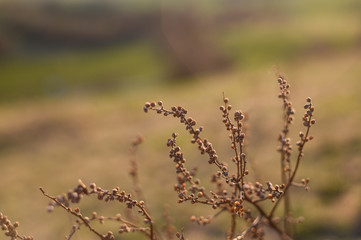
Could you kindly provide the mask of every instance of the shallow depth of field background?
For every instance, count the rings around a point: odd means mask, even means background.
[[[230,219],[221,217],[205,228],[199,227],[186,221],[190,215],[212,215],[212,208],[187,204],[176,205],[177,197],[172,185],[176,182],[173,162],[168,158],[167,139],[174,131],[180,133],[179,143],[184,151],[190,168],[198,165],[201,185],[209,186],[210,175],[217,170],[208,164],[205,156],[200,156],[195,146],[190,144],[190,137],[176,119],[143,113],[143,102],[163,100],[165,106],[182,105],[205,129],[203,136],[212,141],[221,159],[228,162],[232,154],[219,109],[224,91],[233,107],[249,113],[249,127],[248,154],[250,165],[250,180],[279,182],[279,156],[276,151],[278,134],[282,126],[281,113],[281,102],[277,97],[278,89],[275,73],[280,70],[291,83],[291,99],[296,109],[296,120],[292,128],[293,143],[297,142],[297,132],[302,129],[301,120],[305,98],[311,96],[316,108],[316,126],[311,130],[316,139],[306,146],[305,155],[296,179],[311,177],[311,190],[293,189],[292,208],[295,217],[304,216],[305,222],[296,226],[296,239],[361,239],[361,2],[357,0],[331,1],[327,0],[279,1],[183,1],[174,5],[169,1],[40,1],[1,1],[0,3],[0,211],[21,223],[20,234],[31,234],[37,239],[63,239],[73,224],[72,218],[59,208],[52,215],[46,212],[47,201],[37,188],[41,186],[52,195],[60,194],[75,186],[79,177],[87,184],[95,182],[107,190],[117,186],[131,192],[132,186],[129,176],[129,147],[132,140],[138,133],[146,137],[138,152],[140,178],[151,213],[160,229],[164,222],[162,213],[166,204],[178,231],[184,226],[187,239],[224,239],[224,231],[228,230]],[[93,211],[111,215],[124,210],[119,204],[106,204],[93,199],[85,199],[80,206],[88,215]],[[97,239],[86,229],[82,229],[74,239]],[[142,239],[142,234],[116,235],[118,239]],[[117,232],[117,225],[111,224],[100,228]],[[272,233],[265,239],[278,239]]]

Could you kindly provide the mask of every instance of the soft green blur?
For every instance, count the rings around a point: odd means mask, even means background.
[[[142,108],[144,102],[162,100],[166,106],[183,105],[205,130],[204,137],[209,138],[224,161],[228,161],[232,154],[218,108],[224,91],[234,108],[249,112],[249,142],[247,151],[250,161],[250,180],[278,182],[280,178],[276,138],[282,126],[280,101],[277,97],[276,72],[284,73],[291,85],[291,98],[296,109],[296,119],[291,135],[293,144],[297,141],[297,132],[302,129],[301,120],[305,98],[311,97],[316,107],[316,126],[311,130],[316,139],[306,147],[304,160],[296,177],[298,181],[306,177],[311,177],[310,192],[295,188],[291,205],[295,217],[303,216],[306,220],[295,228],[296,239],[361,239],[361,127],[361,2],[357,0],[333,1],[320,0],[288,1],[273,0],[251,1],[183,1],[179,2],[154,0],[118,1],[1,1],[0,2],[0,211],[21,223],[19,231],[23,234],[32,234],[38,239],[62,239],[71,228],[73,220],[59,209],[48,215],[45,210],[48,201],[41,194],[37,187],[42,186],[49,194],[57,195],[75,186],[79,177],[87,184],[94,182],[107,189],[117,186],[130,192],[133,187],[128,173],[130,166],[128,149],[133,138],[139,133],[146,137],[138,152],[140,180],[152,214],[161,229],[164,219],[162,215],[165,203],[169,205],[172,218],[178,231],[184,226],[187,239],[223,239],[230,220],[223,215],[208,227],[200,228],[186,221],[190,215],[213,214],[211,209],[186,204],[178,205],[173,185],[176,181],[173,164],[169,159],[165,142],[174,130],[180,133],[179,143],[187,156],[189,167],[198,166],[202,184],[209,186],[209,176],[215,171],[190,143],[190,138],[176,120],[143,113]],[[96,200],[84,200],[80,208],[88,214],[94,210],[110,215],[124,211],[115,204],[108,206]],[[96,239],[83,228],[74,239]],[[116,239],[140,239],[142,235],[122,234]],[[271,231],[268,239],[278,239]],[[117,231],[117,225],[111,225],[113,233]]]

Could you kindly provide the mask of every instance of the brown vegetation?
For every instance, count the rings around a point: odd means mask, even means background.
[[[208,163],[215,166],[217,171],[211,174],[211,183],[215,185],[214,189],[208,190],[201,185],[200,181],[196,176],[197,168],[189,170],[186,166],[186,160],[181,149],[177,144],[177,133],[173,133],[166,144],[170,148],[169,155],[175,164],[177,176],[177,183],[173,186],[178,196],[178,203],[204,204],[212,208],[215,213],[209,217],[199,216],[190,216],[190,221],[195,222],[200,225],[206,225],[222,214],[228,214],[230,219],[230,227],[226,229],[227,239],[240,240],[249,236],[256,239],[263,239],[266,229],[272,229],[283,239],[293,239],[293,224],[300,220],[293,217],[290,204],[291,200],[290,190],[292,186],[304,187],[308,191],[309,177],[297,182],[295,178],[304,153],[304,145],[314,138],[309,135],[310,128],[316,123],[313,117],[314,108],[311,98],[307,98],[304,107],[306,111],[302,118],[305,132],[299,132],[299,140],[296,144],[297,150],[295,161],[291,161],[292,149],[291,140],[288,136],[290,126],[293,120],[295,112],[289,99],[290,86],[282,75],[277,75],[280,88],[280,92],[278,96],[283,102],[283,112],[284,124],[278,139],[279,145],[281,171],[280,171],[282,182],[277,184],[268,181],[264,183],[250,181],[245,140],[247,135],[246,114],[240,111],[231,112],[232,107],[229,103],[229,99],[223,96],[223,104],[220,108],[222,115],[222,121],[229,135],[230,145],[234,153],[231,166],[221,160],[212,144],[208,139],[201,137],[203,127],[196,127],[197,123],[193,118],[187,117],[188,111],[181,106],[174,106],[167,110],[162,101],[146,103],[144,107],[145,112],[154,111],[165,116],[171,116],[178,118],[192,136],[191,143],[197,145],[200,154],[207,156]],[[149,239],[171,239],[172,233],[179,239],[185,239],[184,233],[175,232],[168,214],[164,215],[167,225],[161,229],[155,223],[144,200],[144,196],[138,178],[138,169],[135,154],[137,146],[144,140],[139,136],[132,144],[131,153],[132,157],[130,174],[134,184],[133,190],[136,197],[143,200],[137,200],[130,194],[116,187],[111,190],[106,190],[93,183],[88,186],[80,180],[78,186],[64,194],[57,196],[51,196],[40,187],[42,194],[51,200],[48,207],[48,211],[53,211],[54,207],[61,207],[77,219],[66,239],[70,239],[83,225],[102,240],[116,239],[112,231],[103,234],[92,226],[94,222],[114,221],[120,223],[118,233],[122,233],[139,231]],[[98,200],[107,202],[115,201],[125,205],[129,209],[136,209],[143,218],[143,224],[133,217],[124,217],[118,213],[111,217],[100,216],[94,211],[90,217],[84,215],[78,207],[71,207],[71,205],[79,203],[85,196],[96,196]],[[13,224],[1,213],[0,224],[6,235],[13,239],[33,239],[30,237],[21,237],[16,230],[18,223]],[[277,217],[276,211],[281,205],[283,201],[283,216]],[[248,227],[239,227],[242,220]]]

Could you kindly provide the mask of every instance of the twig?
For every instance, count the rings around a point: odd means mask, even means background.
[[[106,239],[103,235],[98,232],[92,227],[90,225],[86,219],[79,213],[76,212],[69,207],[67,207],[62,203],[57,200],[56,197],[53,197],[49,195],[44,191],[42,187],[39,188],[43,195],[45,196],[57,203],[57,204],[68,212],[81,220],[89,229],[89,230],[95,234],[103,240],[107,240]]]
[[[262,219],[264,215],[260,214],[262,215],[259,215],[247,229],[242,232],[242,234],[232,239],[235,240],[240,240],[244,239],[244,238],[252,229],[253,228],[257,226],[260,222]]]
[[[269,217],[272,217],[278,205],[282,199],[283,198],[282,196],[285,196],[289,190],[290,186],[291,187],[296,174],[302,157],[303,157],[303,149],[305,144],[309,141],[309,137],[308,137],[311,126],[314,124],[314,120],[310,117],[312,117],[312,113],[309,117],[308,115],[306,120],[304,116],[304,125],[308,126],[305,134],[303,137],[300,133],[301,137],[301,142],[299,143],[298,154],[296,162],[295,168],[292,173],[284,190],[284,193],[279,199],[275,204],[272,209],[269,215]],[[311,104],[310,102],[309,108],[312,109],[313,109]],[[309,98],[306,100],[310,101]]]

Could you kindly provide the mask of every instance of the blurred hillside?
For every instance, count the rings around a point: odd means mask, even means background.
[[[142,1],[118,3],[110,1],[80,1],[74,2],[42,1],[2,1],[0,11],[0,59],[1,101],[57,95],[75,91],[102,92],[122,88],[129,84],[160,84],[189,79],[199,75],[231,69],[245,69],[262,64],[278,65],[288,61],[299,61],[308,56],[325,56],[360,48],[361,42],[359,23],[361,5],[356,1],[347,0],[341,3],[334,1],[308,1],[283,3],[278,1],[267,1],[255,3],[229,1],[227,4],[214,1],[194,3],[172,4],[167,1],[153,1],[147,4]]]
[[[52,214],[45,212],[47,202],[37,189],[41,185],[50,193],[56,195],[76,185],[78,177],[86,183],[96,182],[100,186],[110,189],[117,185],[129,192],[132,187],[128,172],[130,167],[128,149],[133,138],[139,133],[145,137],[145,143],[141,145],[138,154],[140,180],[156,221],[163,225],[163,205],[168,203],[178,231],[184,225],[187,239],[223,239],[229,220],[222,218],[204,229],[187,222],[189,215],[211,214],[201,207],[192,212],[191,207],[176,204],[174,167],[169,160],[165,142],[173,131],[180,132],[179,142],[191,166],[198,166],[201,182],[208,186],[210,171],[214,171],[189,143],[190,138],[176,120],[145,114],[142,110],[144,102],[162,100],[166,106],[181,105],[205,128],[204,136],[210,139],[220,155],[227,161],[232,154],[218,108],[221,103],[222,91],[226,94],[235,108],[250,113],[248,155],[252,166],[250,176],[260,181],[279,181],[279,159],[276,139],[281,127],[281,104],[277,96],[278,88],[274,73],[278,70],[284,74],[291,84],[291,99],[296,109],[296,120],[292,130],[292,143],[296,142],[298,132],[301,128],[304,99],[311,96],[315,105],[317,123],[312,131],[315,139],[307,148],[297,179],[311,177],[311,191],[307,192],[295,188],[292,206],[295,216],[305,216],[305,222],[296,226],[296,239],[361,239],[361,127],[361,2],[357,0],[333,1],[320,0],[316,1],[205,1],[174,3],[170,1],[44,1],[1,1],[0,5],[0,210],[13,219],[21,222],[20,232],[34,235],[38,239],[64,238],[73,224],[66,214],[59,210]],[[80,208],[115,213],[95,201],[84,201]],[[84,229],[76,239],[95,239]],[[121,235],[125,239],[140,239],[139,235]],[[268,239],[278,239],[271,234]]]

